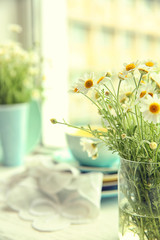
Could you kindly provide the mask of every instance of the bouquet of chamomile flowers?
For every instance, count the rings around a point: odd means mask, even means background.
[[[103,143],[113,151],[119,153],[120,159],[118,188],[119,198],[119,240],[131,239],[142,240],[160,239],[160,224],[159,220],[160,212],[160,126],[160,64],[151,60],[141,62],[133,62],[126,64],[118,74],[115,80],[115,74],[113,75],[108,72],[97,77],[93,73],[87,74],[78,80],[70,91],[76,94],[80,94],[94,104],[97,108],[97,110],[101,117],[103,127],[105,131],[93,128],[89,125],[86,127],[73,126],[65,121],[60,122],[54,118],[50,120],[54,124],[64,124],[70,127],[79,128],[93,135],[97,141],[91,139],[87,139],[81,143],[83,147],[94,160],[98,154],[97,144]],[[118,83],[115,86],[115,81]]]
[[[140,62],[132,62],[128,64],[125,64],[121,71],[117,74],[117,78],[108,71],[100,76],[96,77],[94,73],[85,74],[82,78],[78,79],[70,91],[75,94],[80,94],[94,104],[97,108],[97,110],[101,117],[102,123],[102,127],[106,129],[106,131],[100,131],[88,125],[88,127],[83,127],[74,126],[64,121],[60,122],[54,118],[50,120],[53,124],[57,123],[66,125],[70,127],[79,128],[92,134],[98,141],[94,142],[86,140],[83,144],[84,149],[88,150],[89,155],[94,157],[98,155],[96,145],[102,142],[108,146],[114,152],[118,152],[121,157],[134,161],[139,161],[139,159],[146,161],[152,160],[154,162],[160,161],[160,132],[159,128],[160,118],[160,66],[158,63],[151,60]],[[118,81],[117,85],[114,83]]]

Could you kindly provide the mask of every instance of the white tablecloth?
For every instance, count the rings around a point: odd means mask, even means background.
[[[40,232],[35,230],[31,227],[30,222],[24,221],[19,218],[16,213],[8,209],[2,207],[2,204],[0,204],[0,240],[118,240],[118,206],[117,197],[112,198],[106,198],[102,199],[100,213],[98,217],[90,223],[86,224],[76,225],[72,225],[63,230],[49,233]],[[0,177],[5,177],[9,173],[14,171],[14,169],[0,167]],[[20,172],[21,167],[15,170]]]

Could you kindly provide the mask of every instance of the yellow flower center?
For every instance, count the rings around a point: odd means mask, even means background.
[[[153,93],[149,92],[147,93],[152,97],[153,97]]]
[[[126,71],[129,71],[135,69],[136,65],[133,63],[126,65]]]
[[[102,78],[101,76],[97,82],[98,85],[105,77],[106,76],[102,76]]]
[[[78,92],[78,88],[74,88],[76,89],[73,90],[75,93]]]
[[[91,79],[89,79],[85,81],[85,87],[87,88],[91,88],[93,85],[93,80]]]
[[[140,94],[140,98],[143,98],[146,94],[147,92],[146,91],[142,91]]]
[[[150,61],[146,62],[145,65],[149,67],[153,67],[154,65],[154,63]]]
[[[159,104],[155,102],[156,103],[151,103],[149,107],[149,111],[154,114],[158,114],[160,111],[160,104]]]

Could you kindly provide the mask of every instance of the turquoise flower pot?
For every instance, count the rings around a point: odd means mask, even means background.
[[[27,133],[27,124],[28,120],[29,104],[27,103],[21,103],[23,104],[2,105],[0,105],[0,130],[1,152],[1,159],[2,165],[9,166],[19,166],[23,164],[26,145]]]
[[[40,142],[41,138],[41,113],[39,103],[34,100],[28,103],[24,103],[7,105],[0,105],[0,164],[7,166],[18,166],[23,165],[24,161],[24,156],[30,153],[36,146]]]

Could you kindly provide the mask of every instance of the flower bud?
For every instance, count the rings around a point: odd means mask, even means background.
[[[110,92],[109,94],[109,91],[106,91],[105,94],[107,96],[109,96]]]
[[[121,135],[122,139],[125,139],[127,135],[124,133]]]
[[[111,77],[113,75],[109,72],[108,72],[104,75],[107,77]]]
[[[152,150],[155,150],[157,147],[157,143],[155,142],[151,142],[149,145]]]
[[[58,121],[54,118],[50,119],[50,120],[52,124],[56,124],[57,122]]]

